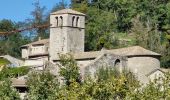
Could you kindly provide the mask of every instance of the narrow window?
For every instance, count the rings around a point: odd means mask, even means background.
[[[72,26],[74,26],[75,15],[74,17],[73,15],[72,20]]]
[[[62,51],[64,51],[64,45],[65,37],[63,37],[62,46]]]
[[[60,26],[63,26],[63,18],[64,17],[60,16]]]
[[[120,67],[120,61],[121,60],[117,59],[114,64],[115,67]]]
[[[76,27],[78,27],[79,17],[77,17],[76,22]]]
[[[58,26],[58,17],[56,17],[56,26]]]

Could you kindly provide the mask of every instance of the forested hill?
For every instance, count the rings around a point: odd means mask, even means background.
[[[45,13],[45,7],[41,6],[37,0],[34,4],[35,8],[31,13],[32,17],[24,22],[13,22],[9,20],[0,20],[0,31],[8,31],[30,26],[33,25],[42,25],[49,22],[49,13],[61,9],[68,7],[86,14],[86,30],[85,45],[86,51],[95,50],[100,50],[103,46],[109,49],[123,47],[133,45],[139,45],[150,50],[157,52],[162,54],[161,62],[162,66],[166,67],[170,67],[170,0],[71,0],[71,4],[69,5],[63,2],[58,3],[54,5],[53,9],[47,13]],[[9,54],[16,57],[20,57],[20,46],[27,43],[31,41],[35,41],[39,36],[43,38],[48,38],[49,32],[49,28],[39,28],[7,36],[1,36],[0,41],[0,54]]]

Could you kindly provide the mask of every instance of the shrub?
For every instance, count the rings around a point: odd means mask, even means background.
[[[68,54],[69,55],[60,55],[60,63],[59,68],[60,66],[60,73],[59,71],[60,75],[60,76],[64,77],[65,81],[66,79],[66,84],[69,85],[71,81],[76,80],[78,82],[80,82],[79,76],[80,77],[79,71],[79,67],[78,67],[76,62],[72,56]]]
[[[19,94],[16,89],[14,89],[11,85],[11,80],[10,82],[7,78],[6,80],[0,82],[0,100],[20,100]]]
[[[13,68],[5,67],[1,70],[3,71],[0,71],[0,80],[3,80],[7,78],[14,77],[14,78],[25,75],[29,72],[29,68],[25,66],[21,67],[19,67]]]
[[[30,74],[29,75],[27,83],[29,91],[28,94],[28,99],[31,100],[55,100],[57,99],[57,95],[59,86],[58,82],[55,77],[56,76],[54,76],[47,71],[42,71],[44,72],[33,72]]]

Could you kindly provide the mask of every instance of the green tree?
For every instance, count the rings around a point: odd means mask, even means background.
[[[29,68],[25,66],[21,67],[14,68],[10,68],[6,66],[0,71],[0,81],[2,81],[8,78],[16,78],[20,76],[22,76],[28,74],[29,70]]]
[[[109,69],[110,68],[106,69],[101,69],[100,68],[99,73],[96,74],[96,78],[95,79],[89,78],[91,77],[86,77],[82,83],[80,85],[78,82],[74,81],[71,82],[70,85],[65,85],[61,87],[59,93],[58,91],[59,96],[58,98],[66,100],[87,100],[105,100],[120,99],[124,99],[130,91],[134,90],[138,85],[138,83],[131,73],[127,72],[123,74],[124,73],[120,73],[114,69]]]
[[[57,99],[57,95],[59,86],[58,81],[54,75],[53,75],[48,71],[44,71],[40,72],[33,72],[30,74],[29,74],[27,82],[28,88],[29,89],[28,94],[28,99],[31,100],[55,100]]]
[[[114,14],[115,19],[111,19],[115,21],[117,31],[122,31],[120,32],[129,31],[127,30],[131,29],[132,23],[131,24],[131,19],[132,19],[135,13],[135,1],[133,0],[92,0],[91,2],[92,6],[98,9],[99,10],[103,10],[107,12],[111,12],[112,14],[113,16]]]
[[[76,81],[79,82],[80,81],[79,77],[80,79],[79,68],[80,67],[78,67],[76,62],[72,56],[73,55],[67,54],[69,55],[60,55],[60,63],[59,68],[60,66],[60,72],[59,72],[61,77],[62,77],[66,80],[66,84],[69,85],[72,81]]]
[[[89,4],[88,0],[71,0],[71,5],[70,3],[71,8],[75,10],[83,13],[87,13],[88,5]]]
[[[16,89],[14,89],[11,85],[11,80],[10,82],[7,78],[6,80],[0,82],[0,100],[20,100],[19,94]]]
[[[62,1],[54,5],[51,11],[52,12],[58,11],[59,10],[64,9],[68,6],[67,5],[64,1],[65,0],[62,0]]]
[[[151,81],[146,85],[142,87],[139,87],[134,90],[129,92],[128,95],[127,95],[125,100],[135,100],[139,99],[146,100],[146,99],[157,100],[163,99],[164,100],[169,100],[170,98],[170,93],[169,95],[170,90],[169,85],[170,79],[170,75],[169,73],[165,73],[163,77],[160,77],[152,81]]]
[[[45,12],[45,8],[46,9],[44,5],[42,8],[39,2],[39,0],[38,0],[33,3],[33,4],[35,8],[34,9],[31,13],[31,14],[33,18],[34,19],[28,19],[29,23],[28,21],[28,26],[30,24],[32,26],[39,26],[49,23],[47,19],[47,17],[44,12]],[[47,29],[49,28],[43,27],[39,27],[33,30],[34,31],[30,30],[31,31],[32,31],[34,35],[35,36],[35,40],[39,38],[37,37],[45,38],[49,37],[48,30]]]
[[[15,33],[11,34],[2,36],[0,36],[0,51],[1,55],[6,55],[8,54],[15,57],[19,57],[21,56],[21,52],[20,47],[24,44],[28,43],[29,40],[28,40],[21,35],[21,33]],[[13,22],[9,20],[4,20],[6,19],[0,21],[0,31],[5,31],[3,32],[17,30],[18,27],[19,29],[19,27],[18,23]]]
[[[98,11],[98,9],[89,7],[88,9],[87,16],[87,21],[86,19],[87,23],[86,27],[85,42],[85,47],[86,45],[85,49],[86,51],[95,50],[99,50],[103,47],[109,48],[110,49],[114,47],[114,48],[119,45],[118,44],[117,40],[114,36],[115,26],[116,28],[114,21],[115,18],[111,12],[107,12],[102,10]]]

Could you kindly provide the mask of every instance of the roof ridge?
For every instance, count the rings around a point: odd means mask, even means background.
[[[107,50],[108,51],[113,53],[114,52],[118,53],[119,54],[132,55],[161,55],[155,52],[144,48],[140,46],[129,46],[131,47],[127,47],[115,49]]]
[[[85,14],[75,10],[68,8],[60,10],[50,13],[53,14],[72,14],[85,15]]]
[[[20,47],[24,47],[27,46],[41,42],[45,41],[43,42],[48,43],[49,42],[49,38],[45,39],[43,39],[39,40],[26,44]]]

